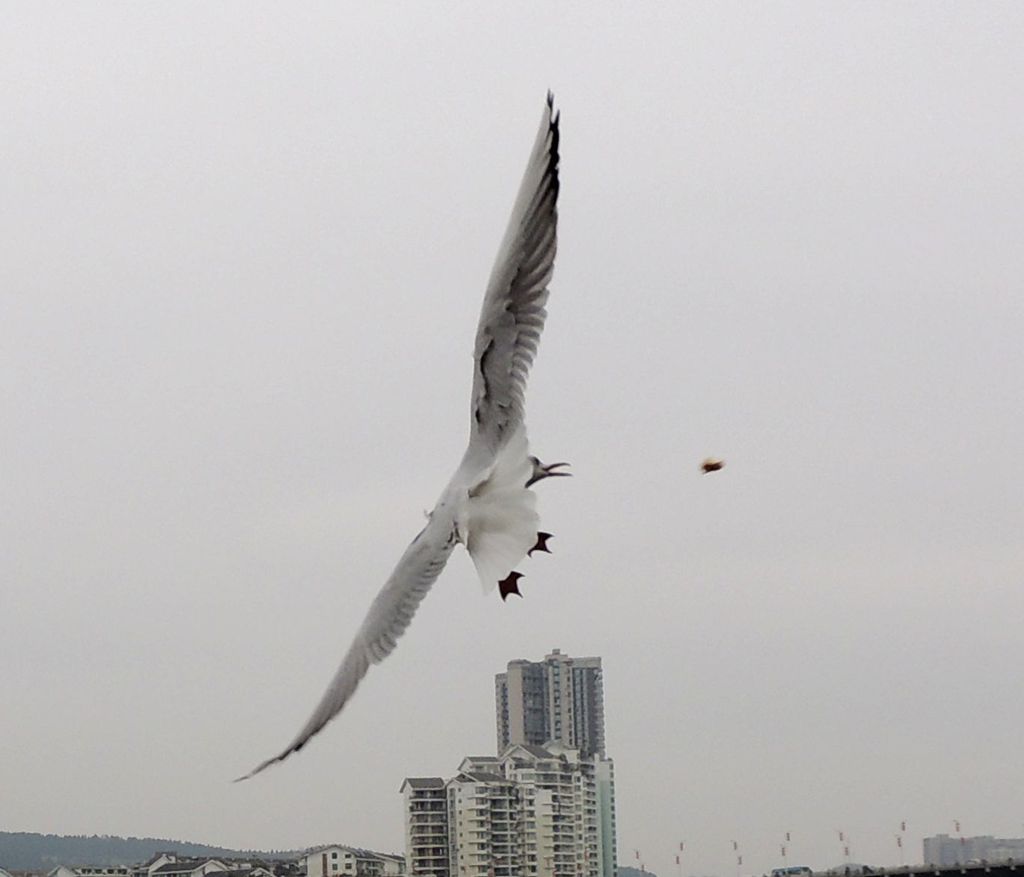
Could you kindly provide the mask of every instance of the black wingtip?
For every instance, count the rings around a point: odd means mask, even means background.
[[[549,115],[549,128],[550,138],[548,170],[551,179],[556,203],[560,188],[559,168],[560,164],[560,110],[554,110],[554,96],[552,91],[548,89],[547,98],[547,103]]]
[[[254,777],[268,767],[281,759],[282,755],[263,762],[247,774],[235,778],[232,782],[234,783],[238,783],[246,781]]]
[[[308,740],[303,740],[302,742],[290,747],[285,751],[278,755],[268,759],[263,762],[250,772],[233,780],[233,784],[245,781],[254,777],[269,767],[286,759],[292,754],[301,750]]]
[[[560,109],[555,111],[554,104],[554,95],[550,88],[547,92],[546,101],[550,119],[550,128],[557,138],[558,127],[560,119]]]

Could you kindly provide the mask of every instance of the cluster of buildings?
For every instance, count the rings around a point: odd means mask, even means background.
[[[407,777],[400,787],[405,799],[405,856],[340,845],[314,847],[297,860],[265,862],[220,858],[184,858],[172,852],[159,853],[140,865],[125,867],[55,867],[44,877],[404,877],[616,877],[614,765],[606,756],[601,658],[573,658],[556,649],[539,662],[515,660],[495,678],[496,754],[466,756],[450,777]],[[0,868],[0,877],[14,876]]]
[[[406,873],[404,856],[339,845],[312,848],[297,860],[263,862],[225,858],[202,858],[180,857],[174,852],[159,852],[145,862],[132,866],[95,867],[91,866],[72,867],[60,865],[45,873],[45,877],[331,877],[400,877]],[[15,877],[1,868],[0,877]]]
[[[1012,861],[1017,862],[1024,862],[1024,838],[997,838],[992,836],[952,837],[947,834],[941,834],[923,839],[924,864],[936,866],[952,866],[969,864]]]
[[[555,650],[540,662],[514,661],[495,679],[497,740],[497,754],[465,757],[451,777],[407,777],[401,787],[405,800],[406,873],[422,877],[614,877],[616,854],[613,762],[605,754],[602,672],[600,658],[573,658]]]

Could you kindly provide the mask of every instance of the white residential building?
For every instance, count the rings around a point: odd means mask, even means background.
[[[483,875],[487,877],[517,877],[522,856],[518,838],[519,792],[515,781],[488,770],[491,766],[465,759],[458,775],[446,782],[449,822],[448,845],[452,877],[463,875]]]
[[[440,777],[413,777],[405,779],[401,787],[405,800],[405,833],[407,869],[410,875],[423,875],[427,877],[452,877],[449,858],[448,810],[446,782]]]
[[[148,860],[130,869],[132,877],[153,877],[154,872],[159,868],[166,864],[177,861],[177,855],[173,852],[157,852]]]
[[[598,826],[601,857],[601,874],[605,877],[615,877],[617,856],[615,795],[614,788],[614,764],[611,759],[594,758],[594,775],[596,790],[599,822]]]
[[[377,857],[383,862],[383,877],[402,877],[406,872],[406,864],[404,856],[395,854],[385,853],[376,853]]]
[[[583,757],[579,750],[553,742],[544,747],[531,744],[512,744],[499,756],[465,757],[456,775],[445,782],[439,778],[412,778],[405,780],[407,852],[410,876],[420,877],[612,877],[615,873],[614,801],[611,762],[595,755]]]
[[[329,845],[311,849],[303,858],[307,877],[398,877],[405,873],[405,861],[403,857],[344,845]]]
[[[250,862],[240,863],[233,861],[230,863],[233,867],[229,871],[212,871],[206,872],[206,877],[275,877],[272,871],[262,866],[256,865]]]
[[[149,877],[205,877],[211,873],[228,871],[229,867],[222,859],[180,859],[163,864],[149,871]]]

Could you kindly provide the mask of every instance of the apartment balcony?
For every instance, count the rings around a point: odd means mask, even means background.
[[[408,824],[415,826],[424,825],[442,825],[447,823],[447,819],[445,818],[443,813],[439,814],[426,814],[414,815],[408,819]]]

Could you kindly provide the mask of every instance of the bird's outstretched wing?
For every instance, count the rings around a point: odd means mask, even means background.
[[[555,256],[558,182],[558,119],[550,93],[538,135],[486,293],[476,338],[470,455],[478,452],[493,464],[499,452],[522,426],[526,379],[546,316],[545,306]],[[375,600],[325,694],[303,728],[287,748],[240,779],[246,779],[299,750],[345,706],[372,663],[379,662],[393,650],[423,598],[444,567],[456,542],[455,519],[450,515],[433,514],[430,523],[410,545]]]
[[[398,639],[408,626],[420,603],[443,569],[456,543],[454,531],[447,539],[429,524],[406,550],[388,580],[373,602],[362,625],[321,700],[303,728],[285,750],[266,761],[238,780],[247,779],[298,751],[344,707],[365,675],[371,663],[378,663],[394,650]]]
[[[474,378],[471,403],[471,449],[495,454],[523,423],[525,386],[547,314],[545,309],[556,250],[557,198],[559,187],[559,117],[553,108],[553,96],[549,93],[541,124],[519,192],[489,280],[477,331],[474,353]]]

